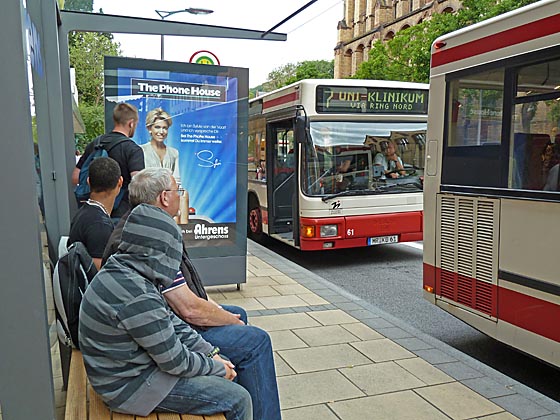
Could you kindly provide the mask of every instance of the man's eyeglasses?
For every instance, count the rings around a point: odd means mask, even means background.
[[[174,191],[178,193],[176,194],[180,197],[184,196],[186,190],[182,188],[178,188],[180,189],[167,189],[164,191]]]

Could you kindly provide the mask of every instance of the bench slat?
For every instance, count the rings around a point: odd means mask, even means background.
[[[89,418],[99,420],[111,420],[111,413],[107,406],[104,403],[101,398],[88,383],[89,407]]]
[[[181,416],[180,414],[170,413],[158,413],[158,420],[181,420]]]
[[[134,418],[134,416],[126,414],[119,413],[113,412],[112,415],[112,420],[130,420]]]
[[[208,415],[204,416],[204,419],[207,420],[226,420],[224,415],[221,412],[220,414]]]
[[[87,418],[87,411],[86,388],[87,379],[82,357],[81,353],[77,350],[73,350],[70,366],[68,381],[72,386],[68,386],[67,393],[65,415],[65,420],[78,420]]]
[[[158,420],[158,417],[156,413],[151,413],[150,415],[146,417],[138,416],[135,417],[136,420]]]

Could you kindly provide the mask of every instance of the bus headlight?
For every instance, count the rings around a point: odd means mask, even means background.
[[[314,225],[308,226],[302,225],[301,229],[302,235],[305,238],[311,238],[315,237],[315,226],[312,226]]]
[[[338,236],[338,225],[324,225],[320,226],[320,237],[331,237]]]

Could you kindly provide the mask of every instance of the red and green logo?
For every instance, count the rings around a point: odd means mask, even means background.
[[[220,62],[217,56],[211,52],[206,50],[201,50],[196,52],[191,56],[189,61],[190,63],[210,65],[220,65]]]

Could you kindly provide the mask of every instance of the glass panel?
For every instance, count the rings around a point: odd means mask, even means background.
[[[503,89],[504,71],[501,69],[482,73],[455,80],[450,83],[451,93],[448,116],[450,117],[447,146],[451,147],[472,146],[479,146],[487,144],[501,144],[501,134],[503,106]]]
[[[517,97],[513,112],[512,125],[513,129],[509,163],[510,173],[508,184],[510,188],[533,190],[559,191],[560,138],[558,131],[560,124],[560,59],[524,67],[518,70],[516,87]],[[545,94],[547,100],[542,100]]]
[[[305,145],[302,178],[304,192],[309,195],[322,196],[332,194],[357,195],[412,192],[422,191],[422,185],[425,151],[426,123],[343,122],[311,122],[310,129],[312,142]]]
[[[248,172],[255,174],[257,169],[258,159],[257,146],[255,142],[255,134],[249,134],[248,139]],[[251,178],[250,174],[248,178]]]
[[[557,60],[524,67],[518,71],[517,97],[522,97],[532,95],[551,93],[560,93],[560,60]]]
[[[287,128],[277,127],[275,130],[276,146],[274,176],[274,186],[277,187],[286,180],[289,175],[295,171],[294,137],[292,128]]]
[[[513,119],[513,139],[510,154],[510,174],[509,184],[510,188],[536,190],[558,191],[558,163],[560,163],[560,137],[558,133],[560,118],[560,100],[548,100],[522,103],[515,105]]]
[[[249,121],[248,152],[248,165],[249,179],[266,180],[266,142],[264,134],[265,130],[265,118],[257,118]]]

